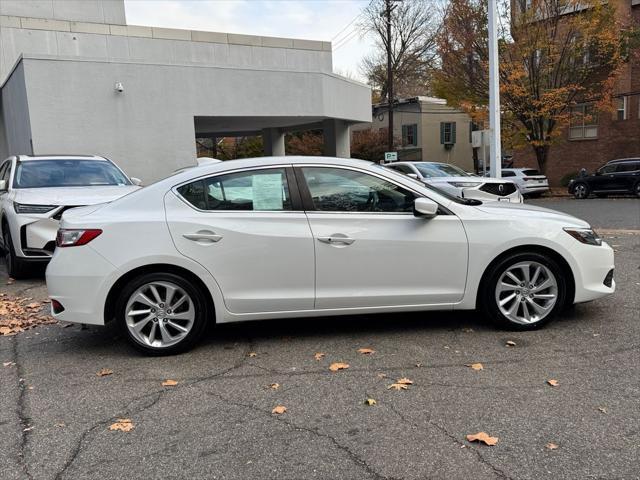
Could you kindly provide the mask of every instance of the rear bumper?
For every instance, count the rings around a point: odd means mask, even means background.
[[[104,325],[104,309],[105,301],[110,285],[109,280],[117,269],[89,246],[84,246],[58,249],[53,256],[46,270],[46,282],[50,299],[58,301],[65,310],[58,313],[52,313],[53,317],[61,321],[97,325]]]
[[[522,194],[533,193],[544,192],[549,190],[549,186],[547,181],[547,183],[540,184],[526,185],[522,185],[519,187]]]

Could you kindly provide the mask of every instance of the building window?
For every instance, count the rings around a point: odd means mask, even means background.
[[[580,104],[582,105],[577,105],[571,109],[569,135],[569,139],[588,139],[597,138],[598,132],[598,116],[593,104]]]
[[[409,125],[402,125],[402,142],[403,146],[417,146],[417,124],[413,124]]]
[[[456,143],[456,122],[440,122],[440,143],[444,145],[452,145]]]
[[[626,120],[628,117],[627,112],[628,114],[628,97],[624,96],[622,97],[617,97],[614,99],[616,111],[616,120]]]

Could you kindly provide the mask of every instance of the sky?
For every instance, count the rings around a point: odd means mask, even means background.
[[[373,48],[373,40],[368,36],[363,37],[357,28],[359,16],[370,0],[125,0],[127,24],[246,34],[298,38],[333,42],[333,63],[335,72],[363,81],[360,66],[362,58]]]

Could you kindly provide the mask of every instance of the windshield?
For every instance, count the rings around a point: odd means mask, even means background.
[[[97,160],[54,159],[56,160],[37,160],[18,162],[14,179],[14,188],[74,187],[81,186],[131,185],[130,181],[121,171],[108,161]]]
[[[419,171],[423,177],[441,177],[464,176],[473,176],[456,166],[448,164],[434,163],[415,163],[413,164]]]

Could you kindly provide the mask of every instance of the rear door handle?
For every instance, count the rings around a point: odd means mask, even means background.
[[[216,242],[220,241],[223,237],[222,235],[216,234],[212,232],[198,232],[192,233],[183,234],[184,238],[195,241],[205,241]]]
[[[318,236],[317,239],[318,241],[329,244],[339,244],[350,245],[354,243],[355,239],[349,237],[335,236]]]

